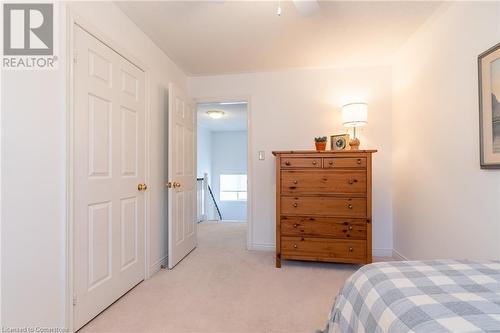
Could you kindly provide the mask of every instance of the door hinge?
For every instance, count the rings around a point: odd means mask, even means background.
[[[77,299],[76,295],[73,295],[73,306],[76,306],[77,304]]]

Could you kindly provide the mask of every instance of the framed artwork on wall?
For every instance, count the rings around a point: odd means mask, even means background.
[[[500,43],[479,55],[478,60],[479,82],[479,102],[480,142],[480,158],[481,168],[488,169],[500,169]]]

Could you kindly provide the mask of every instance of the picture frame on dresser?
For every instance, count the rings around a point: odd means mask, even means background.
[[[499,43],[478,56],[479,92],[479,110],[480,144],[480,166],[484,169],[500,169],[500,43]]]
[[[337,135],[332,135],[330,136],[331,148],[332,151],[343,150],[348,150],[350,149],[349,142],[350,138],[349,134],[339,134]]]
[[[280,268],[283,260],[297,260],[365,264],[372,263],[372,155],[377,150],[343,150],[322,152],[312,151],[274,151],[273,154],[276,158],[276,267]]]

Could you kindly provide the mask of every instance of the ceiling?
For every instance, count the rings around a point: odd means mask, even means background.
[[[206,128],[213,132],[218,131],[247,131],[247,104],[234,104],[226,105],[218,103],[204,103],[197,105],[198,126]],[[206,112],[209,110],[221,110],[225,113],[223,117],[219,119],[213,119],[209,117]]]
[[[188,75],[206,75],[277,70],[294,68],[390,65],[392,55],[399,47],[437,8],[442,3],[431,1],[365,1],[319,1],[319,10],[313,15],[302,15],[291,1],[281,1],[282,15],[277,17],[278,1],[145,1],[117,2],[118,6]]]

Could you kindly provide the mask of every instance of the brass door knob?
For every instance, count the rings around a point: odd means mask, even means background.
[[[180,188],[181,186],[182,185],[178,182],[173,182],[173,188]]]
[[[147,190],[147,185],[145,184],[138,184],[137,188],[138,188],[139,191],[143,191]]]
[[[167,188],[172,188],[172,182],[166,182],[165,185]]]

